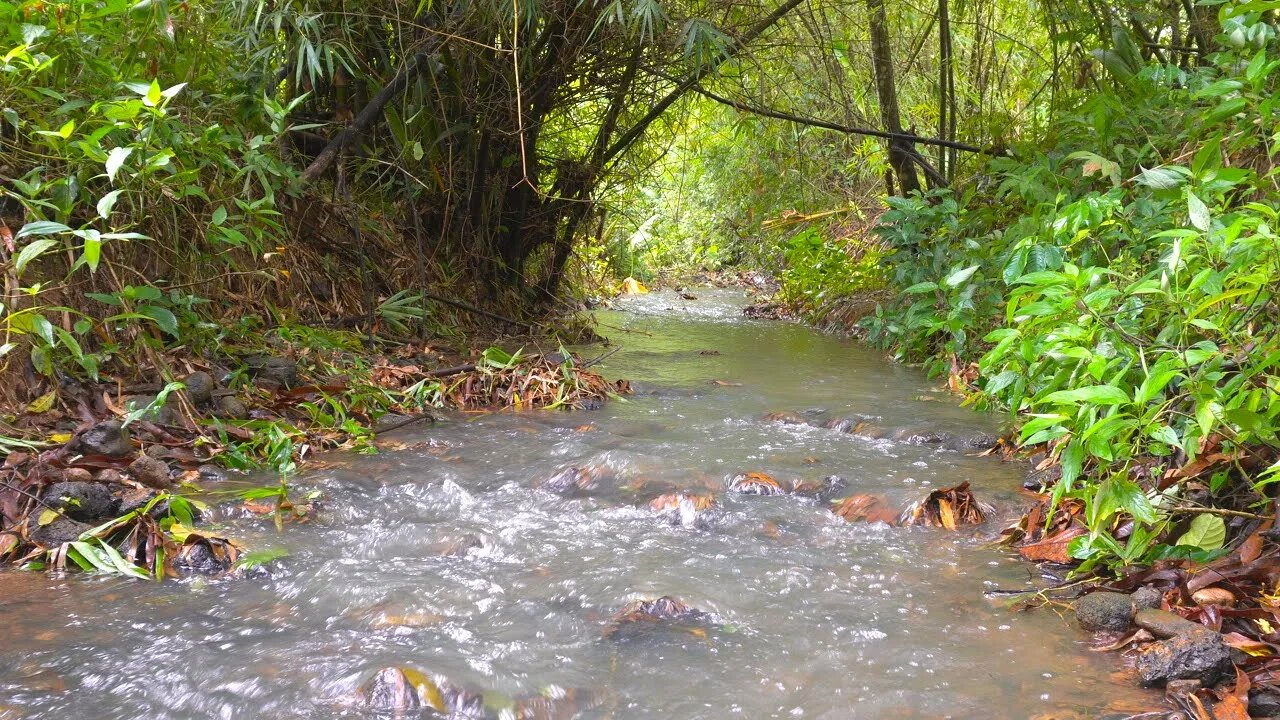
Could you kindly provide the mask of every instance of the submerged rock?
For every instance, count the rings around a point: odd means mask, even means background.
[[[1129,595],[1111,592],[1093,592],[1078,599],[1075,603],[1075,612],[1077,620],[1083,629],[1090,631],[1126,631],[1130,626],[1134,611],[1133,603]]]
[[[568,497],[585,495],[598,488],[602,479],[612,473],[605,468],[595,465],[582,467],[572,466],[561,469],[550,476],[535,483],[534,487]]]
[[[91,482],[59,482],[49,486],[41,496],[44,504],[73,520],[89,522],[113,517],[120,507],[120,501],[106,484]]]
[[[657,628],[671,628],[684,631],[703,638],[712,618],[709,614],[694,608],[673,596],[663,596],[653,600],[638,600],[630,602],[612,616],[604,631],[604,638],[624,641],[637,637]]]
[[[733,492],[750,495],[774,496],[788,493],[777,480],[767,474],[758,472],[747,472],[734,475],[728,483],[728,489]]]
[[[360,686],[358,693],[364,704],[375,710],[396,711],[427,709],[452,717],[483,717],[483,698],[481,694],[450,684],[444,677],[406,667],[390,667],[382,669]]]
[[[127,431],[119,421],[110,420],[97,423],[72,441],[69,447],[74,452],[86,455],[105,455],[115,457],[127,456],[132,453],[134,449]]]
[[[649,504],[649,508],[674,524],[689,528],[705,528],[708,521],[708,515],[717,503],[713,495],[680,492],[665,494],[655,498]]]

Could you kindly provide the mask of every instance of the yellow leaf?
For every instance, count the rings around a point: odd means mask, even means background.
[[[45,526],[55,521],[60,517],[60,513],[51,509],[45,509],[38,516],[37,521],[39,526]]]
[[[53,390],[41,396],[29,404],[26,409],[28,413],[35,414],[40,414],[49,411],[52,407],[56,398],[56,390]]]
[[[52,433],[48,436],[48,440],[55,443],[65,444],[72,439],[72,433],[58,432],[56,433]]]
[[[441,691],[436,683],[425,673],[412,668],[400,668],[407,681],[417,689],[425,704],[432,709],[441,712],[446,712],[447,708]]]
[[[650,291],[640,282],[630,277],[622,280],[622,293],[630,295],[645,294]]]
[[[949,501],[945,499],[939,499],[938,504],[940,519],[944,527],[949,530],[956,530],[956,524],[953,510]]]
[[[169,527],[169,532],[175,540],[180,543],[185,542],[188,537],[193,533],[193,530],[185,526],[179,522],[175,522]]]

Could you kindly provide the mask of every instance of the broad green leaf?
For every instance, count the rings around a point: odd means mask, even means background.
[[[1178,187],[1186,182],[1189,172],[1184,168],[1176,166],[1166,166],[1148,169],[1144,167],[1141,172],[1135,179],[1138,184],[1157,189],[1170,189]]]
[[[968,280],[978,269],[980,265],[975,265],[956,271],[949,275],[943,282],[944,285],[950,287],[956,287]]]
[[[1188,189],[1187,196],[1188,212],[1191,225],[1201,231],[1206,232],[1210,229],[1211,219],[1209,210],[1203,201],[1192,191]]]
[[[1044,398],[1045,402],[1061,404],[1074,404],[1086,402],[1102,405],[1114,405],[1130,402],[1130,397],[1125,391],[1113,385],[1094,385],[1075,389],[1058,391],[1050,394]]]
[[[23,247],[17,256],[14,262],[16,272],[20,277],[28,263],[33,261],[56,245],[58,241],[54,238],[42,237]]]
[[[1221,517],[1209,514],[1200,514],[1193,519],[1188,530],[1177,540],[1176,545],[1194,547],[1203,550],[1214,550],[1222,547],[1226,537],[1226,529],[1225,524]]]
[[[103,219],[108,219],[119,197],[123,191],[121,190],[113,190],[102,196],[97,203],[96,207],[99,217]]]
[[[116,175],[119,171],[125,161],[134,149],[130,147],[115,147],[110,150],[105,165],[106,173],[113,184]]]

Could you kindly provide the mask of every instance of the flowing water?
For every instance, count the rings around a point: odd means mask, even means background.
[[[624,347],[600,366],[606,376],[632,378],[638,394],[594,412],[497,414],[396,431],[393,449],[374,456],[328,456],[295,481],[301,489],[322,489],[325,507],[316,520],[278,534],[265,519],[232,519],[225,531],[253,547],[283,547],[292,553],[267,574],[232,580],[139,581],[12,572],[0,576],[0,717],[85,718],[311,718],[372,716],[350,700],[354,690],[382,666],[417,667],[482,692],[490,709],[548,688],[589,688],[601,704],[578,718],[1076,718],[1147,710],[1156,701],[1117,671],[1116,655],[1089,653],[1082,634],[1049,610],[1012,614],[983,591],[1034,586],[1034,568],[987,544],[1000,522],[971,533],[843,522],[812,498],[719,495],[719,510],[699,529],[657,519],[644,501],[671,488],[718,488],[737,470],[764,471],[783,478],[845,477],[849,493],[881,493],[898,506],[932,489],[970,480],[979,496],[1012,512],[1025,467],[940,449],[761,420],[763,413],[784,410],[870,418],[875,424],[970,432],[996,429],[996,420],[963,409],[914,370],[889,364],[878,354],[792,324],[743,320],[737,292],[703,290],[693,302],[657,292],[601,314],[602,331]],[[624,641],[602,637],[610,615],[631,599],[672,595],[714,615],[709,632],[658,632]],[[607,467],[616,477],[589,497],[564,498],[532,485],[569,464]]]

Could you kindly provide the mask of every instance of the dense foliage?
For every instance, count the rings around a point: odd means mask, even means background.
[[[1201,506],[1259,507],[1271,497],[1280,393],[1280,309],[1275,292],[1280,274],[1275,157],[1277,57],[1272,26],[1246,5],[1223,9],[1222,48],[1191,67],[1139,61],[1132,38],[1119,30],[1105,60],[1114,82],[1055,123],[1047,146],[1020,148],[1021,159],[993,160],[983,177],[960,193],[943,189],[923,196],[893,199],[877,233],[892,248],[888,263],[902,300],[884,306],[865,322],[870,338],[938,372],[954,373],[973,383],[978,403],[1008,408],[1019,422],[1018,443],[1045,446],[1062,470],[1051,491],[1055,506],[1072,499],[1082,502],[1089,530],[1069,550],[1079,560],[1125,564],[1218,549],[1227,537],[1222,516],[1198,514]]]

